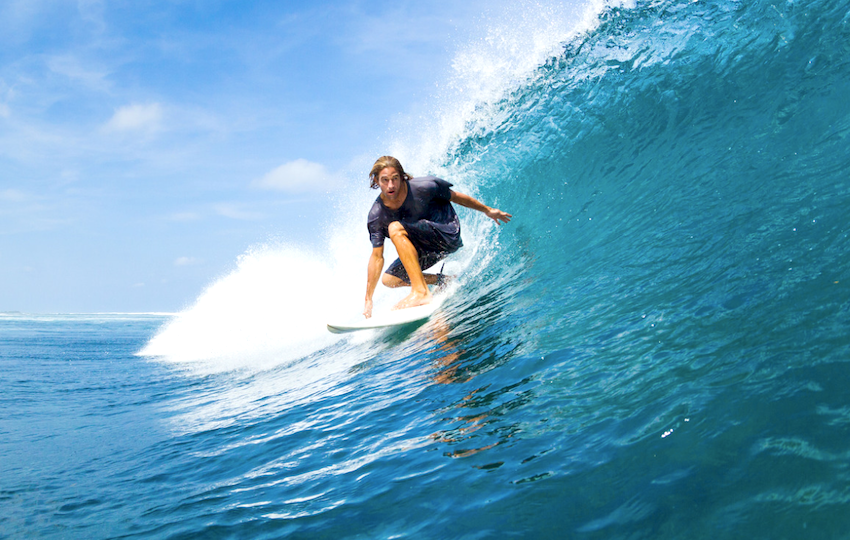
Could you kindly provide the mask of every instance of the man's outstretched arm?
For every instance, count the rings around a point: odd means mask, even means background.
[[[512,215],[497,209],[485,205],[471,196],[451,190],[451,202],[483,213],[492,219],[498,224],[502,222],[506,223],[511,220]]]

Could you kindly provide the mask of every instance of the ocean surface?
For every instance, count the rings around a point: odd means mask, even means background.
[[[446,268],[459,277],[435,319],[413,330],[333,336],[322,325],[332,306],[361,309],[368,244],[364,221],[370,197],[364,174],[335,219],[354,228],[329,227],[326,249],[281,245],[255,246],[239,257],[232,272],[213,281],[186,310],[174,315],[0,315],[0,538],[246,538],[583,539],[850,538],[850,57],[850,2],[833,0],[792,1],[662,0],[603,6],[520,77],[510,76],[497,97],[473,103],[460,122],[412,172],[437,174],[516,217],[499,228],[471,212],[461,213],[466,247]],[[375,303],[394,301],[390,293],[379,289]]]

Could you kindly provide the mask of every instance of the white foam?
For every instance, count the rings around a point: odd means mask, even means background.
[[[325,257],[302,248],[284,245],[265,245],[254,248],[240,257],[236,269],[206,289],[192,306],[175,317],[144,347],[140,354],[161,357],[173,362],[209,361],[226,370],[240,367],[274,365],[309,353],[329,343],[323,323],[324,315],[332,301],[334,289],[333,269]]]

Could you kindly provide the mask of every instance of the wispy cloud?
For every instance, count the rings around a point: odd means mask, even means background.
[[[152,103],[148,104],[133,104],[121,107],[115,111],[114,115],[110,119],[104,126],[104,130],[108,132],[141,131],[153,131],[159,129],[163,118],[163,111],[161,105],[157,103]]]
[[[246,210],[234,203],[221,203],[214,206],[214,210],[218,215],[232,219],[251,221],[261,220],[265,218],[265,214],[250,210]]]
[[[325,192],[341,183],[341,179],[338,175],[331,173],[321,164],[302,159],[297,160],[286,163],[274,169],[259,179],[253,182],[254,186],[263,189],[275,190],[293,193],[318,192]]]
[[[199,264],[203,261],[194,257],[182,256],[173,261],[175,266],[187,266]]]
[[[107,78],[108,74],[105,70],[94,68],[84,64],[88,62],[80,59],[82,58],[72,54],[64,54],[47,57],[45,61],[49,70],[55,74],[63,76],[76,83],[84,88],[98,92],[107,92],[112,87]]]

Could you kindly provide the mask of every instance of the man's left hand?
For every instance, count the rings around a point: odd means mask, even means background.
[[[498,224],[501,224],[501,222],[507,223],[512,219],[512,215],[495,208],[491,208],[484,213]]]

